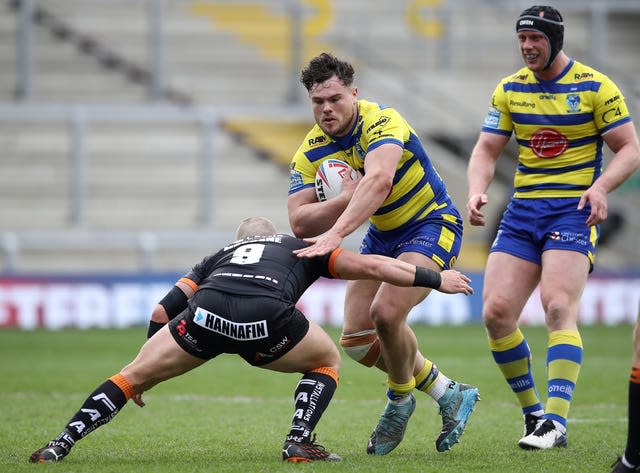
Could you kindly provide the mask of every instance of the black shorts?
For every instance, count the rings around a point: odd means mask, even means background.
[[[170,331],[177,343],[189,354],[204,359],[211,359],[223,353],[238,354],[253,366],[264,365],[280,358],[301,341],[308,332],[309,322],[303,314],[290,303],[267,297],[250,297],[224,293],[208,289],[203,289],[196,292],[190,301],[187,309],[169,322]]]

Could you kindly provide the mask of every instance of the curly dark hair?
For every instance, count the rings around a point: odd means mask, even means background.
[[[308,91],[312,88],[314,84],[324,82],[335,75],[341,82],[344,86],[349,86],[353,83],[354,71],[353,66],[348,62],[339,60],[338,58],[325,52],[313,58],[301,72],[300,81]]]

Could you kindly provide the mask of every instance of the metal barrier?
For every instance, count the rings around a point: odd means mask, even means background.
[[[114,248],[135,248],[139,255],[138,267],[142,272],[154,269],[157,252],[164,248],[178,249],[199,246],[210,249],[213,243],[222,245],[234,237],[228,232],[222,232],[216,228],[215,202],[216,160],[215,144],[221,134],[220,123],[221,117],[241,119],[250,117],[302,119],[308,118],[308,109],[298,107],[273,108],[266,110],[251,108],[222,108],[192,107],[186,108],[164,105],[120,106],[80,106],[16,105],[0,104],[0,124],[4,122],[32,124],[39,123],[68,123],[68,132],[70,136],[69,163],[71,176],[69,194],[70,219],[67,232],[44,231],[40,232],[17,232],[5,226],[0,234],[0,253],[3,257],[4,265],[0,270],[8,273],[20,270],[20,253],[26,249],[93,249],[108,245]],[[177,124],[192,123],[199,128],[200,179],[199,202],[201,211],[196,229],[183,231],[180,238],[172,233],[136,232],[115,232],[85,231],[86,216],[87,162],[88,164],[87,133],[91,124],[102,123],[173,123]],[[197,229],[207,229],[205,237]]]
[[[113,105],[95,106],[33,105],[18,105],[0,104],[0,123],[4,121],[32,123],[43,122],[68,122],[72,143],[71,148],[72,178],[71,200],[72,216],[70,224],[74,226],[83,224],[85,220],[85,193],[86,183],[85,168],[87,160],[86,139],[87,127],[90,123],[107,122],[194,123],[200,127],[200,151],[202,159],[201,180],[201,212],[200,223],[207,225],[215,221],[211,203],[213,199],[211,182],[215,182],[215,165],[214,144],[217,140],[216,136],[220,133],[220,119],[272,118],[297,120],[308,119],[308,109],[301,107],[288,107],[264,109],[242,107],[226,108],[193,107],[185,108],[168,105],[118,106]]]

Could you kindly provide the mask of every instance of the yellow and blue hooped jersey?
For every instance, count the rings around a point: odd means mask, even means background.
[[[391,191],[381,206],[370,218],[370,223],[380,230],[385,231],[396,229],[413,222],[423,219],[433,211],[442,209],[443,218],[447,219],[446,207],[454,207],[443,181],[437,173],[415,131],[396,110],[363,100],[358,100],[358,117],[351,132],[343,137],[333,137],[323,132],[317,124],[312,128],[295,154],[291,162],[289,196],[303,189],[314,187],[316,172],[321,163],[327,159],[339,159],[348,163],[355,169],[364,173],[364,163],[366,154],[384,144],[393,143],[403,148],[402,157],[397,166]],[[451,221],[456,221],[456,216],[450,215]],[[457,210],[451,213],[457,215]]]
[[[483,124],[482,131],[510,136],[514,130],[519,149],[519,160],[514,179],[515,198],[546,198],[579,197],[602,173],[603,143],[602,135],[613,128],[631,120],[623,95],[614,83],[605,75],[579,62],[572,60],[555,80],[541,81],[526,67],[500,81],[494,92],[491,106]]]

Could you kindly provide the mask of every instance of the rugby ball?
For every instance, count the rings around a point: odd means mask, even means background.
[[[318,201],[324,201],[336,197],[342,190],[342,180],[346,173],[350,171],[352,180],[357,178],[357,172],[347,163],[343,161],[335,159],[328,159],[322,162],[316,173],[315,188]]]

